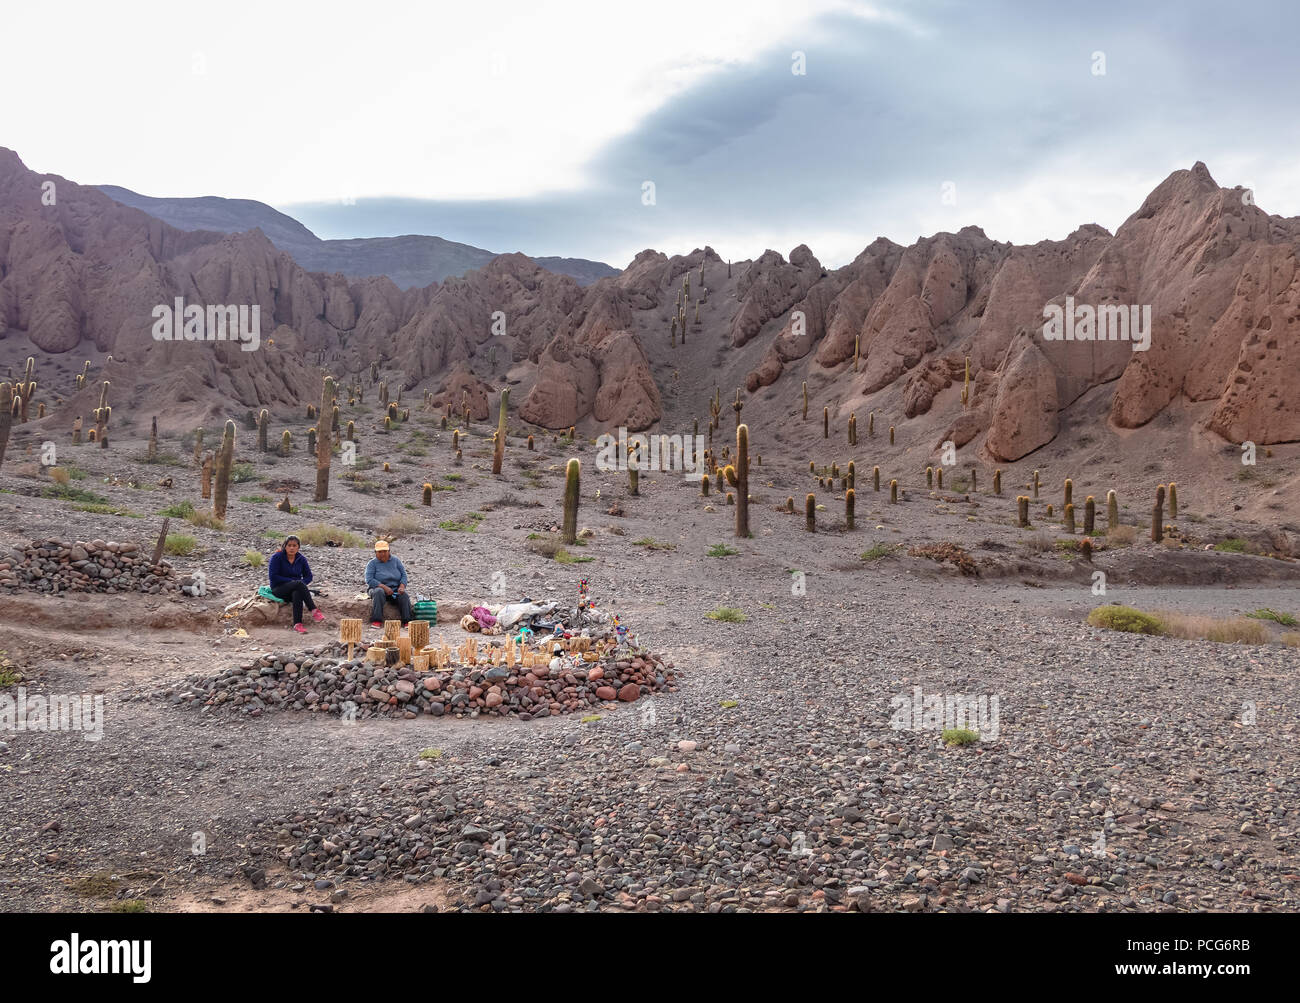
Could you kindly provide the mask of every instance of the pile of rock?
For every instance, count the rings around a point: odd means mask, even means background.
[[[66,591],[93,591],[109,593],[136,592],[157,594],[179,587],[170,563],[164,560],[153,566],[137,544],[99,540],[68,542],[52,539],[35,541],[26,547],[16,546],[0,560],[0,587],[32,589],[51,594]]]
[[[269,709],[289,709],[328,713],[359,719],[380,716],[414,718],[421,714],[477,717],[482,714],[515,715],[522,720],[581,711],[604,702],[631,702],[648,693],[677,688],[673,667],[659,655],[616,650],[600,662],[587,663],[568,655],[553,659],[548,668],[482,664],[417,673],[409,666],[384,667],[358,657],[348,660],[343,645],[336,642],[302,654],[273,653],[228,669],[214,677],[197,677],[161,695],[180,704],[257,717]]]

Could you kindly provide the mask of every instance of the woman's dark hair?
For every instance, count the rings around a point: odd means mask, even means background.
[[[281,549],[284,550],[289,542],[293,542],[298,543],[301,549],[301,542],[297,536],[293,536],[291,535],[285,539],[282,545]]]

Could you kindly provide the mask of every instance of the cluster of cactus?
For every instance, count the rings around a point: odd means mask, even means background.
[[[331,459],[331,450],[328,436],[318,436],[315,446],[317,461],[317,469],[314,501],[318,503],[328,500],[329,478]],[[324,414],[330,406],[335,394],[334,378],[326,375],[323,379],[320,414]]]
[[[76,376],[76,389],[81,390],[87,385],[91,364],[89,360],[85,360],[83,371]]]
[[[19,415],[21,423],[26,423],[29,419],[29,408],[31,399],[37,385],[34,376],[34,358],[30,357],[26,360],[24,379],[13,388],[13,393],[19,401]]]

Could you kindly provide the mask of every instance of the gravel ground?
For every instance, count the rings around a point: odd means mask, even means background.
[[[182,572],[203,569],[213,589],[206,598],[6,596],[0,641],[37,693],[104,692],[107,718],[102,742],[69,732],[0,734],[0,904],[9,909],[102,909],[121,899],[144,898],[149,908],[281,907],[275,891],[302,905],[352,909],[373,889],[410,888],[404,906],[493,910],[1283,911],[1297,908],[1298,652],[1279,643],[1250,647],[1117,634],[1086,625],[1087,611],[1102,601],[1223,615],[1266,607],[1300,613],[1295,562],[1141,544],[1096,555],[1111,580],[1106,597],[1092,595],[1092,568],[1071,556],[1035,553],[1011,522],[1016,491],[952,503],[914,491],[903,506],[880,505],[864,490],[855,533],[842,533],[833,496],[814,536],[773,506],[809,490],[806,470],[765,459],[748,542],[732,538],[729,507],[668,476],[642,476],[642,496],[630,499],[616,474],[584,478],[582,523],[596,530],[573,567],[528,552],[526,538],[558,521],[560,446],[532,456],[512,447],[506,481],[493,480],[472,448],[454,469],[435,429],[426,443],[431,459],[396,459],[379,496],[336,487],[329,508],[293,516],[238,497],[272,488],[235,485],[226,533],[193,528],[201,553],[175,561]],[[598,603],[617,611],[646,647],[677,665],[679,690],[600,711],[601,718],[341,720],[297,711],[219,720],[173,704],[175,683],[267,651],[303,651],[334,635],[335,619],[303,641],[272,625],[239,637],[216,614],[263,579],[241,556],[317,517],[367,536],[394,510],[419,521],[395,546],[422,590],[441,598],[489,598],[497,580],[517,594],[573,598],[585,576]],[[25,495],[35,483],[5,468],[0,519],[7,545],[50,536],[147,541],[159,521],[92,515]],[[897,728],[896,699],[909,699],[922,694],[996,697],[998,720],[975,745],[946,747],[935,728]],[[101,480],[131,474],[122,457],[79,451],[91,488],[142,514],[195,495],[192,470],[173,468],[177,489],[147,491]],[[305,551],[333,596],[352,594],[365,551],[316,547]],[[979,578],[906,553],[907,546],[955,540],[975,555]],[[311,484],[309,461],[298,457],[257,473]],[[445,485],[431,510],[418,507],[418,482],[433,474]],[[474,534],[436,528],[474,510],[486,516]],[[906,546],[875,562],[857,557],[877,540]],[[706,615],[723,605],[744,611],[745,623],[716,622]],[[76,879],[109,871],[107,891]],[[737,547],[736,556],[706,557],[717,542]]]

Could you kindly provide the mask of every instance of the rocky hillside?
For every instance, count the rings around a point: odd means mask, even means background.
[[[1056,440],[1081,401],[1116,433],[1146,425],[1159,415],[1233,442],[1268,444],[1300,440],[1300,394],[1292,361],[1300,350],[1299,220],[1268,216],[1238,189],[1220,189],[1202,164],[1173,173],[1113,235],[1090,223],[1061,240],[1021,246],[991,240],[976,226],[925,238],[906,248],[879,238],[842,269],[826,270],[807,246],[730,264],[706,247],[678,257],[644,250],[621,272],[586,287],[522,255],[502,255],[465,275],[406,291],[385,277],[354,278],[311,271],[258,230],[232,234],[177,229],[91,189],[57,178],[57,205],[42,205],[40,177],[7,151],[0,152],[0,327],[11,364],[30,349],[78,365],[83,356],[112,353],[123,390],[163,395],[182,404],[168,420],[181,424],[240,407],[297,405],[310,397],[321,366],[346,379],[378,363],[391,385],[430,391],[441,404],[469,395],[475,415],[485,418],[494,389],[509,383],[519,416],[537,425],[597,432],[620,425],[680,432],[707,418],[709,396],[743,389],[746,419],[762,427],[782,424],[802,409],[802,386],[807,384],[814,416],[826,407],[839,430],[852,412],[877,412],[908,441],[932,450],[947,439],[992,462],[1013,462]],[[258,352],[241,352],[237,346],[152,341],[150,311],[178,296],[198,304],[259,304],[264,343]],[[1134,341],[1047,340],[1043,318],[1046,306],[1101,309],[1150,307],[1149,350],[1136,352]],[[966,403],[961,392],[969,358],[970,385]],[[87,410],[80,399],[60,422]],[[810,422],[795,434],[815,442]]]
[[[159,198],[142,195],[125,188],[105,184],[98,187],[116,201],[141,210],[181,230],[208,230],[229,233],[260,229],[276,247],[289,253],[305,269],[330,273],[339,272],[352,279],[386,275],[401,289],[421,287],[483,267],[499,253],[434,236],[420,235],[322,240],[297,220],[261,202],[211,196],[192,198]],[[605,263],[578,258],[543,257],[535,259],[544,267],[559,274],[571,276],[583,286],[619,271]]]

